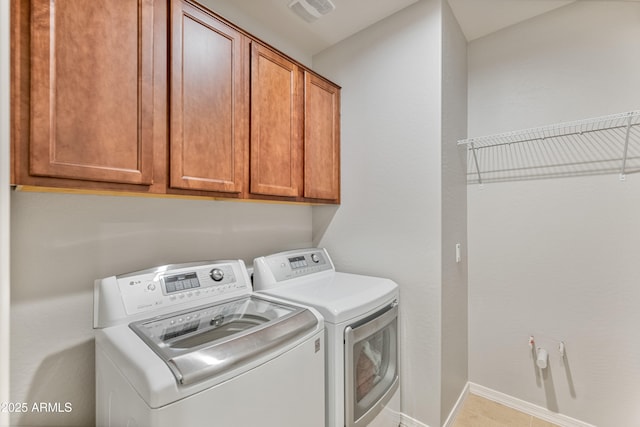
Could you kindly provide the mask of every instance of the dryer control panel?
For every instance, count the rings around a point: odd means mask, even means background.
[[[267,289],[276,286],[278,282],[282,282],[291,279],[316,274],[327,271],[334,271],[334,266],[327,252],[324,248],[310,248],[283,252],[254,259],[254,275],[253,284],[256,291]]]
[[[94,295],[94,327],[104,327],[122,319],[132,320],[142,314],[146,317],[157,314],[164,314],[168,308],[181,305],[194,306],[210,302],[215,302],[251,294],[250,280],[242,259],[232,261],[212,261],[162,266],[127,274],[96,280]]]

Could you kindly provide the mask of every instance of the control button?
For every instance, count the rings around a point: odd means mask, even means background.
[[[210,276],[213,280],[217,282],[221,281],[224,277],[224,273],[221,269],[217,268],[215,268],[210,271]]]
[[[197,296],[198,296],[202,293],[200,291],[196,291],[195,294]]]
[[[178,321],[179,323],[183,322],[183,318],[179,318]]]
[[[319,256],[315,253],[311,254],[311,259],[314,263],[318,263],[320,260]]]
[[[175,324],[175,320],[171,319],[173,320],[170,320],[169,324],[170,322],[170,325],[174,325]]]
[[[154,283],[150,283],[149,285],[148,283],[147,289],[151,291],[154,291],[156,289],[156,285]]]
[[[184,294],[180,294],[179,293],[178,298],[182,299],[186,296]]]
[[[193,293],[192,292],[188,292],[186,295],[188,296],[186,297],[192,297],[193,295]]]
[[[174,295],[170,296],[170,300],[173,301],[177,300],[176,299],[176,297],[177,296]]]

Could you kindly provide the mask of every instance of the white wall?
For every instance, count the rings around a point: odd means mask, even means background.
[[[598,426],[630,427],[640,425],[638,398],[640,375],[638,331],[640,291],[637,264],[640,257],[640,175],[629,175],[624,183],[615,175],[488,184],[468,187],[469,275],[470,381]],[[475,41],[469,44],[469,137],[632,110],[640,108],[640,2],[578,2]],[[537,373],[526,341],[530,333],[550,352],[550,368],[544,376]],[[554,347],[560,339],[566,343],[567,357],[563,363]]]
[[[442,247],[442,341],[441,425],[453,408],[468,380],[468,323],[467,228],[466,150],[456,145],[457,140],[465,138],[467,125],[467,41],[447,2],[443,0],[442,17],[443,22],[442,61]],[[456,243],[461,245],[461,262],[456,262]]]
[[[314,244],[329,248],[339,270],[388,277],[400,284],[401,312],[401,388],[403,413],[430,426],[441,424],[441,378],[442,184],[450,178],[442,174],[442,5],[440,0],[420,1],[313,57],[313,68],[342,85],[342,205],[338,207],[313,207]],[[451,133],[458,132],[458,126],[450,126]]]
[[[9,401],[9,379],[10,369],[9,365],[10,323],[10,284],[9,280],[10,248],[9,238],[10,220],[9,172],[10,168],[10,119],[9,77],[10,39],[9,33],[10,23],[10,13],[9,2],[0,2],[0,138],[0,403]],[[0,426],[8,425],[8,413],[0,411]]]

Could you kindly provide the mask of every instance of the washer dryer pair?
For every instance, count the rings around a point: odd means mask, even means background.
[[[271,296],[314,308],[324,316],[326,335],[326,411],[327,427],[398,427],[400,419],[399,365],[398,358],[398,326],[399,292],[397,283],[387,279],[337,272],[331,259],[325,249],[314,248],[283,252],[254,259],[253,283],[255,294]]]
[[[96,280],[94,292],[94,324],[96,340],[96,424],[101,427],[145,426],[154,427],[194,426],[249,427],[325,427],[324,322],[318,311],[272,297],[253,294],[249,276],[242,260],[170,265]]]

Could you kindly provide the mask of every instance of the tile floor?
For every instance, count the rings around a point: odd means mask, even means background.
[[[453,423],[453,427],[559,427],[559,426],[523,413],[500,404],[473,394],[468,394],[459,413]]]

